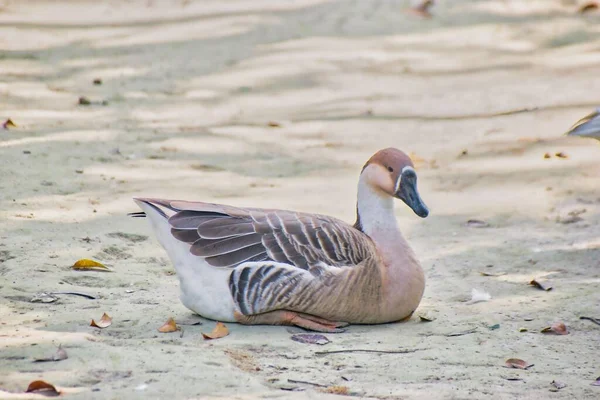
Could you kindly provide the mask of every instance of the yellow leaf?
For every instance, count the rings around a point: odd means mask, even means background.
[[[3,128],[5,129],[16,128],[17,126],[9,117],[3,124]]]
[[[111,325],[112,323],[112,319],[108,314],[104,313],[103,314],[101,318],[97,323],[95,320],[92,320],[90,326],[95,327],[102,329],[107,327]]]
[[[72,267],[73,269],[78,270],[100,270],[111,271],[106,266],[98,262],[88,259],[79,259]]]
[[[179,330],[180,329],[176,324],[173,318],[169,318],[168,321],[159,328],[158,329],[159,332],[164,333],[174,332]]]
[[[218,321],[215,327],[212,332],[208,334],[202,333],[203,338],[206,340],[216,339],[224,337],[228,335],[229,333],[228,329],[223,323],[219,322]]]

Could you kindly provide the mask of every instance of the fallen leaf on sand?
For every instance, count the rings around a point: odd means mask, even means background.
[[[550,159],[551,157],[552,156],[548,153],[545,153],[544,155],[544,159]]]
[[[2,125],[4,129],[8,129],[15,128],[18,126],[9,118]]]
[[[596,386],[600,386],[600,377],[597,377],[595,381],[591,383],[591,385]]]
[[[218,321],[215,327],[212,332],[208,334],[202,333],[203,338],[206,340],[216,339],[224,337],[228,335],[229,331],[227,327],[222,323]]]
[[[419,317],[421,322],[432,322],[436,320],[436,318],[431,316],[427,314],[419,314],[418,317]]]
[[[349,388],[345,386],[341,386],[337,385],[335,386],[331,386],[324,388],[320,389],[321,392],[332,394],[343,395],[348,395],[349,393]]]
[[[410,13],[420,16],[424,18],[431,18],[432,16],[430,9],[434,4],[434,0],[423,0],[417,5],[407,10]]]
[[[584,4],[578,9],[578,13],[583,14],[587,12],[593,11],[598,9],[600,6],[595,2],[588,2]]]
[[[281,127],[281,124],[277,122],[273,121],[269,121],[267,125],[270,127]]]
[[[78,270],[97,270],[110,271],[109,268],[102,264],[98,262],[88,259],[79,259],[72,267],[73,269]]]
[[[65,350],[59,345],[59,346],[56,352],[52,355],[50,357],[42,358],[34,360],[34,362],[54,362],[64,360],[68,358],[68,356]]]
[[[532,367],[533,365],[534,364],[529,364],[523,360],[515,358],[510,358],[505,361],[505,363],[506,367],[526,370]]]
[[[41,380],[37,380],[30,383],[26,391],[28,393],[35,393],[50,397],[60,396],[60,393],[53,385]]]
[[[311,344],[324,345],[330,343],[329,339],[323,335],[319,334],[314,334],[303,333],[299,334],[291,335],[291,340],[302,343]]]
[[[494,273],[483,271],[479,271],[480,275],[490,277],[497,277],[502,276],[507,274],[505,273]]]
[[[175,322],[173,318],[169,318],[166,323],[161,326],[158,330],[159,332],[164,333],[174,332],[179,330],[180,329]]]
[[[561,322],[557,322],[552,325],[541,330],[541,333],[552,334],[562,335],[566,335],[569,333],[565,324]]]
[[[569,157],[564,153],[562,152],[558,152],[556,153],[555,154],[556,157],[565,159]]]
[[[566,387],[568,386],[565,383],[554,380],[551,382],[551,386],[550,391],[557,391]]]
[[[532,279],[534,280],[530,281],[529,285],[537,287],[537,288],[545,291],[549,291],[552,290],[552,286],[551,286],[546,283],[537,281],[538,280]]]
[[[111,325],[112,323],[112,319],[108,314],[104,313],[103,314],[101,318],[97,323],[95,320],[92,320],[90,326],[100,328],[102,329],[107,327]]]
[[[490,225],[484,221],[475,219],[469,219],[465,224],[465,226],[473,228],[482,228],[489,227]]]

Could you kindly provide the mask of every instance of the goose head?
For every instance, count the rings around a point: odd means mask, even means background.
[[[600,140],[600,107],[593,112],[587,115],[575,123],[569,130],[566,135],[570,136],[574,136],[587,137],[594,138]]]
[[[363,168],[361,175],[361,179],[375,192],[382,196],[390,196],[401,200],[419,216],[423,218],[428,216],[429,210],[421,198],[417,189],[417,175],[410,157],[403,152],[395,148],[386,148],[375,153],[367,162]]]

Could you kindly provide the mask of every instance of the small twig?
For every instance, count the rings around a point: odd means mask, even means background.
[[[444,336],[449,337],[454,337],[461,336],[469,334],[474,333],[477,331],[477,327],[472,329],[460,332],[452,333],[444,335]]]
[[[314,355],[319,356],[333,354],[345,353],[362,352],[370,353],[389,354],[403,354],[412,353],[426,349],[420,349],[398,350],[385,350],[363,349],[344,349],[342,350],[325,351],[315,352]]]
[[[305,381],[299,380],[287,379],[288,383],[303,384],[311,385],[313,386],[325,388],[329,386],[316,383]]]
[[[89,299],[97,299],[97,297],[88,294],[77,292],[52,292],[49,294],[56,295],[73,295],[83,297]]]
[[[600,325],[600,319],[595,318],[591,317],[582,316],[581,315],[580,320],[588,320],[595,324]]]

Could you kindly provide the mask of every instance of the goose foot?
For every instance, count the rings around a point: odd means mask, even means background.
[[[291,325],[296,326],[313,331],[327,333],[340,333],[345,331],[344,327],[350,324],[345,322],[331,321],[308,314],[301,313],[283,310],[278,310],[262,314],[247,316],[237,312],[234,313],[235,318],[240,324],[256,325],[260,324],[269,325]]]

